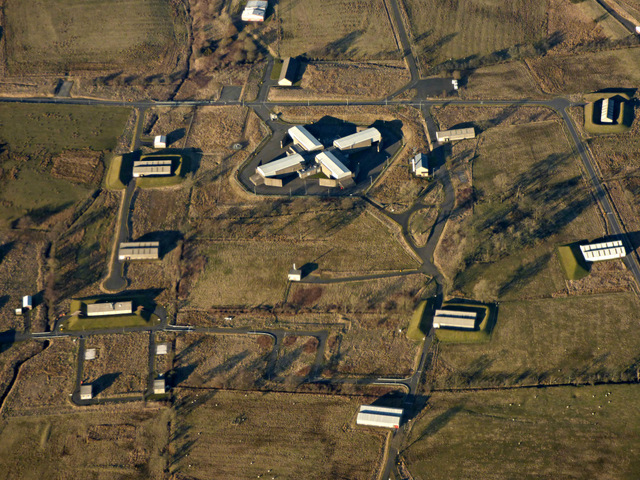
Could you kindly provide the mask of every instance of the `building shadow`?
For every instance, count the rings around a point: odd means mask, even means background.
[[[184,128],[180,128],[178,129],[173,131],[168,134],[167,134],[166,138],[167,146],[171,145],[182,139],[185,135],[186,133],[186,129]]]
[[[113,384],[121,374],[121,372],[116,372],[112,373],[105,374],[97,378],[95,381],[91,382],[92,388],[92,392],[93,396],[96,396],[107,389],[113,385]]]
[[[0,262],[1,264],[3,260],[12,249],[15,244],[15,241],[11,241],[0,245]]]
[[[149,232],[138,238],[135,242],[160,242],[159,256],[162,258],[177,247],[178,243],[184,239],[183,235],[180,231],[172,230],[167,231],[161,231]]]
[[[300,267],[302,274],[301,274],[303,278],[309,275],[313,272],[317,270],[319,266],[318,263],[310,262],[309,262]]]

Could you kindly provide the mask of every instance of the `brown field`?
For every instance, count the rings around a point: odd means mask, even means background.
[[[283,342],[279,349],[278,358],[275,367],[275,375],[281,377],[294,376],[303,377],[309,374],[315,360],[319,342],[316,337],[304,336],[298,336],[289,334],[284,336]]]
[[[168,441],[169,410],[127,406],[110,412],[108,406],[99,411],[84,411],[76,413],[11,418],[4,422],[0,437],[0,467],[4,473],[4,478],[14,480],[38,480],[44,478],[136,479],[165,478],[164,470],[167,464],[164,449]]]
[[[305,54],[310,58],[364,60],[397,59],[399,55],[392,28],[383,0],[373,0],[365,2],[350,2],[343,0],[330,0],[320,3],[313,0],[284,0],[278,4],[278,18],[282,32],[282,40],[279,46],[279,52],[281,57]]]
[[[555,45],[552,44],[548,54],[562,54],[575,51],[587,45],[594,45],[606,41],[607,36],[602,26],[595,23],[592,15],[587,15],[583,6],[578,3],[574,3],[569,0],[550,0],[547,12],[547,35],[554,40]]]
[[[9,389],[13,384],[16,372],[16,368],[35,355],[42,351],[42,344],[38,342],[33,341],[31,342],[20,342],[12,344],[2,344],[0,351],[0,396],[4,397],[9,391]]]
[[[437,207],[433,206],[432,207],[424,208],[417,211],[411,216],[409,226],[410,232],[409,232],[416,245],[420,247],[425,245],[429,237],[438,215],[438,211]]]
[[[640,465],[634,453],[639,446],[637,415],[640,411],[638,385],[598,386],[459,393],[436,393],[429,397],[429,408],[415,423],[403,454],[413,478],[445,479],[458,478],[506,479],[521,478],[554,479],[563,478],[591,478],[632,479],[640,476]]]
[[[97,348],[96,359],[84,361],[83,383],[92,383],[94,394],[97,398],[142,394],[146,391],[149,372],[148,362],[149,344],[149,333],[129,333],[125,335],[121,334],[99,335],[91,336],[86,342],[86,348]]]
[[[330,375],[340,374],[361,376],[368,375],[406,377],[413,373],[419,346],[406,337],[406,332],[412,313],[390,312],[379,314],[358,314],[350,315],[351,327],[345,333],[334,333],[329,337],[325,354],[326,363],[324,373]]]
[[[104,170],[104,163],[101,161],[103,153],[90,150],[82,151],[66,151],[57,156],[52,159],[52,164],[51,175],[75,183],[87,184],[96,186],[101,183]]]
[[[206,395],[182,397],[184,407],[177,407],[178,420],[173,426],[173,433],[188,431],[186,436],[178,435],[169,448],[176,452],[169,470],[178,479],[209,479],[214,471],[217,479],[257,478],[326,479],[346,478],[353,480],[374,478],[380,465],[385,433],[351,426],[360,401],[346,397],[270,393],[262,394],[252,393],[214,392]]]
[[[448,105],[444,107],[436,106],[431,108],[431,112],[440,129],[448,129],[455,128],[459,125],[471,122],[476,129],[477,134],[479,129],[483,131],[489,128],[498,126],[503,127],[528,124],[536,122],[556,121],[560,121],[556,113],[552,109],[541,107],[523,107],[519,106],[495,107],[467,107],[452,105]]]
[[[640,47],[615,50],[564,55],[550,55],[542,58],[526,60],[537,81],[545,93],[564,94],[590,92],[613,86],[617,88],[636,88],[640,81],[640,74],[635,66],[640,63]]]
[[[524,385],[636,380],[640,367],[637,353],[640,342],[633,333],[635,313],[640,302],[632,293],[610,293],[606,295],[592,295],[524,301],[500,302],[496,327],[489,343],[470,345],[441,344],[436,362],[434,386],[441,388],[475,386],[494,387],[506,385]]]
[[[385,98],[410,81],[410,75],[402,62],[374,63],[309,63],[306,67],[300,83],[300,88],[271,88],[268,100],[277,101],[331,100],[366,99],[376,99]]]
[[[514,61],[491,66],[479,68],[473,71],[466,81],[466,85],[459,90],[459,97],[466,99],[490,98],[501,99],[518,99],[525,98],[534,99],[543,97],[542,93],[524,62]]]
[[[606,9],[595,0],[585,0],[574,5],[586,17],[590,19],[599,26],[606,37],[612,40],[619,40],[629,36],[630,32],[615,18],[608,13]]]
[[[8,71],[14,74],[57,73],[87,71],[123,71],[139,74],[170,72],[187,45],[183,13],[166,0],[125,1],[107,7],[99,2],[80,3],[70,0],[59,0],[43,5],[35,0],[6,0],[4,9]]]
[[[14,415],[52,414],[73,408],[70,400],[70,396],[74,388],[77,349],[77,341],[69,339],[55,339],[49,346],[26,362],[22,366],[15,385],[6,401],[4,413]]]
[[[132,237],[137,239],[147,234],[158,232],[180,231],[185,227],[190,193],[188,189],[162,190],[156,190],[138,189],[132,203],[131,221],[133,228]]]
[[[189,334],[176,337],[174,363],[170,381],[173,386],[182,387],[196,387],[219,388],[250,389],[262,386],[265,373],[267,357],[271,352],[273,345],[273,338],[266,336],[204,334]]]
[[[174,311],[174,306],[176,299],[176,286],[180,278],[181,267],[180,264],[180,247],[174,249],[163,257],[161,261],[152,261],[130,262],[127,265],[126,275],[130,282],[128,288],[134,290],[146,290],[150,292],[161,290],[152,300],[167,309],[170,313]]]
[[[373,198],[388,209],[394,212],[401,212],[410,208],[413,204],[428,187],[428,183],[424,179],[420,179],[414,176],[411,171],[409,150],[405,149],[400,155],[402,157],[388,167],[370,191],[369,196]]]
[[[458,187],[456,212],[436,250],[435,259],[453,284],[453,295],[470,296],[485,301],[498,299],[535,298],[566,292],[566,283],[555,255],[555,245],[604,235],[603,224],[589,192],[585,189],[578,162],[563,132],[555,120],[505,127],[494,127],[483,131],[477,140],[471,165],[473,190],[468,186]],[[456,154],[465,158],[472,154],[464,151]],[[547,139],[543,144],[539,138]]]

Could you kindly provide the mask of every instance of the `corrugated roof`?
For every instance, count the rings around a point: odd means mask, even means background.
[[[585,259],[589,261],[605,260],[626,257],[626,250],[621,240],[614,241],[587,245],[581,245],[580,248]]]
[[[87,314],[120,313],[131,313],[133,310],[133,306],[132,301],[124,301],[126,302],[104,303],[99,303],[87,304]]]
[[[153,166],[157,166],[172,165],[172,160],[168,159],[164,159],[160,160],[139,160],[134,162],[134,168],[136,167]]]
[[[477,312],[446,310],[436,310],[433,320],[433,324],[434,328],[449,327],[471,329],[475,328],[475,324],[477,316]]]
[[[132,173],[134,176],[139,175],[171,175],[171,165],[154,165],[152,166],[134,166]]]
[[[323,145],[303,126],[294,126],[289,129],[288,132],[291,137],[308,151],[312,151],[322,149]]]
[[[332,152],[328,151],[324,151],[316,155],[316,160],[322,165],[326,167],[331,172],[331,176],[338,180],[343,178],[350,177],[352,173]]]
[[[401,420],[401,415],[389,415],[370,413],[364,413],[362,412],[357,415],[356,423],[360,425],[375,426],[386,428],[398,428],[400,424]]]
[[[134,248],[155,247],[159,247],[160,242],[158,241],[151,241],[149,242],[124,242],[120,243],[120,248]]]
[[[267,177],[275,176],[284,170],[298,166],[301,168],[305,161],[301,154],[294,154],[268,163],[260,166],[256,169],[262,176]]]
[[[342,150],[346,149],[351,148],[355,145],[363,142],[369,140],[372,142],[377,142],[381,141],[381,134],[377,129],[372,127],[362,131],[341,138],[334,141],[333,144],[336,148],[338,148]]]
[[[401,408],[384,407],[380,406],[366,405],[360,405],[360,412],[367,412],[383,413],[394,415],[403,415],[403,409]]]
[[[445,137],[475,136],[475,130],[472,126],[468,128],[456,129],[440,131],[436,131],[436,138]]]

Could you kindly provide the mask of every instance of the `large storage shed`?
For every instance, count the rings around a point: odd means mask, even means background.
[[[334,141],[332,145],[342,151],[370,147],[373,143],[380,142],[382,139],[381,134],[377,129],[373,127],[341,138]]]
[[[139,161],[135,161],[132,172],[133,177],[135,178],[147,176],[167,176],[171,175],[172,160],[141,160]]]
[[[299,145],[307,151],[315,151],[323,149],[323,145],[303,126],[296,126],[289,128],[288,133],[292,139],[295,144]]]
[[[153,260],[159,258],[159,242],[129,242],[120,244],[119,253],[119,261],[134,260]]]
[[[607,260],[625,257],[626,255],[626,250],[621,240],[616,241],[586,245],[581,245],[580,248],[583,254],[585,260],[591,262]]]
[[[601,114],[601,123],[613,123],[615,119],[614,116],[615,104],[615,100],[608,98],[602,99]]]
[[[470,329],[474,329],[477,317],[477,312],[449,310],[442,310],[440,309],[435,311],[433,322],[433,328],[451,328]]]
[[[331,151],[323,151],[316,156],[316,161],[321,165],[322,171],[326,176],[334,178],[338,180],[350,178],[354,175]]]
[[[356,419],[356,424],[361,425],[396,429],[400,426],[403,413],[403,409],[386,407],[381,407],[369,405],[362,405]]]
[[[154,148],[158,149],[165,148],[166,148],[167,144],[167,139],[165,135],[158,135],[154,137]]]
[[[291,57],[287,57],[283,62],[281,71],[278,82],[278,86],[293,86],[296,80],[297,70],[298,65],[296,59]]]
[[[471,139],[475,138],[475,131],[473,127],[468,128],[458,129],[451,130],[439,131],[436,132],[436,137],[438,142],[445,142],[456,141],[466,139]]]
[[[294,154],[268,163],[257,167],[256,172],[263,177],[271,177],[296,172],[302,169],[305,161],[301,154]]]
[[[102,303],[87,304],[87,316],[99,316],[114,315],[133,314],[133,305],[132,301],[124,301],[126,302]]]

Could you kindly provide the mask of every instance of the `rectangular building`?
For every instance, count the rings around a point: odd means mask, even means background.
[[[602,99],[601,116],[601,123],[613,123],[615,119],[614,117],[615,101],[609,98]]]
[[[316,161],[321,165],[322,171],[326,176],[334,178],[338,180],[350,178],[354,175],[331,151],[323,151],[316,156]]]
[[[91,383],[86,385],[81,385],[80,390],[80,399],[83,400],[88,400],[92,399],[92,387]]]
[[[84,359],[87,360],[92,360],[96,358],[96,349],[94,348],[88,348],[90,349],[86,349],[85,352]]]
[[[301,146],[307,151],[315,151],[320,150],[324,148],[322,144],[303,126],[296,126],[289,128],[288,133],[292,139],[294,143]]]
[[[333,142],[334,147],[342,151],[349,150],[353,150],[361,148],[365,148],[370,146],[374,143],[382,141],[381,133],[375,128],[369,128],[359,132],[338,139]]]
[[[247,22],[263,22],[265,18],[268,5],[268,1],[258,0],[250,0],[245,7],[243,11],[241,16],[241,20]]]
[[[474,329],[477,317],[477,312],[446,310],[439,309],[435,311],[433,322],[433,328],[447,328]]]
[[[164,355],[168,354],[169,346],[169,344],[167,343],[161,343],[156,345],[156,355]]]
[[[136,260],[152,260],[159,259],[159,242],[133,242],[121,243],[119,249],[119,261]]]
[[[416,176],[421,177],[428,177],[429,175],[428,156],[419,152],[412,160],[412,171]]]
[[[303,166],[306,160],[299,154],[295,154],[267,163],[256,168],[256,172],[264,178],[296,172],[303,169]]]
[[[165,148],[166,148],[166,145],[167,139],[165,135],[159,135],[154,137],[154,148],[158,149]]]
[[[33,307],[33,302],[32,297],[31,295],[27,295],[23,297],[22,304],[22,309],[25,310],[31,310]]]
[[[87,312],[87,316],[97,316],[116,315],[133,314],[133,305],[132,301],[126,301],[124,302],[86,304]]]
[[[288,280],[291,281],[301,281],[302,275],[302,271],[301,269],[297,269],[295,264],[293,264],[293,268],[289,271],[288,276]]]
[[[593,262],[614,259],[626,257],[626,250],[621,240],[616,241],[586,245],[581,245],[580,248],[586,261]]]
[[[369,405],[362,405],[356,419],[356,423],[359,425],[371,426],[396,429],[400,426],[403,413],[403,409],[386,407],[380,407]]]
[[[153,393],[156,394],[162,394],[166,393],[165,379],[155,379],[153,385]]]
[[[132,172],[133,177],[135,178],[147,176],[167,176],[171,175],[172,161],[170,160],[142,160],[138,161],[135,161]]]
[[[278,82],[278,86],[293,86],[296,80],[297,68],[297,60],[291,57],[287,57],[283,62],[281,71]]]
[[[466,139],[471,139],[475,138],[475,129],[472,127],[468,128],[458,129],[451,130],[439,131],[436,132],[436,137],[438,142],[445,142],[456,141]]]

